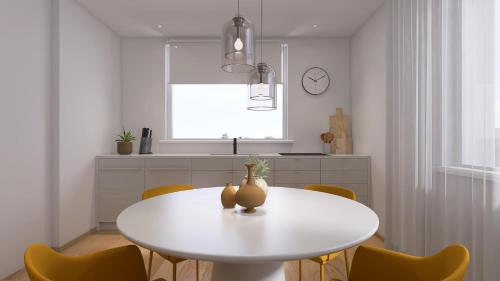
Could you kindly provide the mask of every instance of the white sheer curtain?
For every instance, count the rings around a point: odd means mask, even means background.
[[[388,247],[418,255],[429,255],[452,243],[461,243],[467,246],[472,256],[466,280],[500,280],[500,186],[499,163],[500,91],[500,0],[392,0],[391,60],[390,64],[391,90],[388,101],[388,127],[387,218],[386,241]]]

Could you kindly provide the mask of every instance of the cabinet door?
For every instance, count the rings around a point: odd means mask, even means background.
[[[357,183],[362,184],[367,184],[369,180],[368,177],[368,170],[353,170],[349,171],[321,171],[321,182],[323,183],[346,184],[346,183],[351,184]]]
[[[288,171],[292,170],[293,171],[297,170],[306,171],[320,171],[320,159],[316,158],[277,158],[274,163],[276,171]]]
[[[206,187],[218,187],[225,186],[225,183],[232,182],[233,178],[233,171],[192,171],[192,183],[193,187],[197,188]],[[239,184],[234,185],[240,185]]]
[[[137,202],[141,199],[144,188],[144,159],[99,159],[97,200],[98,210],[98,222],[115,222],[119,213],[131,205]]]
[[[334,170],[368,170],[369,166],[369,159],[365,158],[335,158],[331,159],[321,159],[321,171]]]
[[[276,184],[316,184],[320,182],[321,175],[319,171],[275,171],[275,180]]]
[[[177,158],[160,158],[158,159],[147,159],[145,163],[146,163],[145,185],[146,189],[149,188],[166,185],[187,184],[191,184],[191,173],[190,169],[191,163],[189,159]]]

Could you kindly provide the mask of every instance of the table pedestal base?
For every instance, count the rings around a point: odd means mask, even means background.
[[[266,263],[262,264],[258,263],[239,264],[227,263],[214,263],[213,268],[211,281],[285,281],[284,264],[279,262],[277,263]]]

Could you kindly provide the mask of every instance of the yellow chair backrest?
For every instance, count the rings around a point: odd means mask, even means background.
[[[356,196],[355,192],[349,189],[338,186],[332,185],[307,185],[303,188],[306,190],[309,190],[328,193],[356,201]]]
[[[162,195],[180,191],[192,190],[194,188],[190,185],[168,185],[166,186],[162,186],[148,189],[143,192],[142,199],[143,200]]]
[[[461,245],[451,245],[435,255],[427,257],[418,257],[384,249],[365,246],[358,247],[354,256],[350,274],[349,281],[363,281],[367,280],[376,281],[399,281],[403,280],[408,281],[462,281],[464,277],[469,261],[469,254],[467,249]]]
[[[31,281],[84,281],[95,280],[93,281],[106,280],[137,281],[147,281],[146,273],[142,256],[137,246],[131,245],[112,249],[88,255],[75,257],[65,256],[44,245],[38,244],[33,244],[26,250],[24,258],[26,269]]]

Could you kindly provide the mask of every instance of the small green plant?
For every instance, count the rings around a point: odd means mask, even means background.
[[[263,160],[254,155],[250,155],[250,158],[249,158],[247,163],[255,165],[253,171],[253,176],[256,177],[266,178],[268,176],[269,170],[269,164],[267,160]]]
[[[136,139],[134,135],[133,135],[131,131],[125,131],[125,129],[123,129],[123,132],[117,136],[118,138],[114,141],[119,142],[131,142],[135,140]]]

